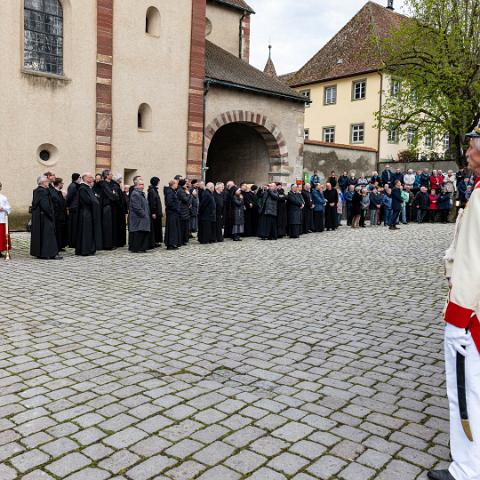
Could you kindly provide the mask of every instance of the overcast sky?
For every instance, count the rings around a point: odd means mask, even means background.
[[[255,10],[256,14],[252,16],[251,51],[251,64],[263,70],[268,57],[268,45],[270,40],[273,46],[272,55],[278,74],[283,74],[298,70],[302,66],[337,32],[342,28],[355,13],[365,4],[367,0],[247,0],[248,4]],[[402,11],[404,0],[395,0],[395,9]],[[380,4],[387,5],[387,0],[375,0]]]

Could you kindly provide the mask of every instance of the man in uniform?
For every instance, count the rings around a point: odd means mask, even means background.
[[[452,462],[448,470],[438,470],[429,472],[428,477],[432,480],[480,480],[480,299],[480,180],[476,185],[464,214],[459,216],[454,240],[445,257],[446,265],[446,273],[450,286],[450,294],[445,313],[446,326],[445,333],[445,353],[447,388],[450,411],[450,442]],[[470,143],[467,153],[469,167],[477,177],[480,176],[480,124],[474,131],[467,135]]]

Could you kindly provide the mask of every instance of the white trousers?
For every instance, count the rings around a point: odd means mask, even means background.
[[[445,354],[447,389],[450,412],[450,446],[453,461],[449,469],[452,476],[457,480],[480,480],[480,355],[470,334],[463,329],[447,324],[445,331]],[[462,427],[459,407],[456,369],[457,361],[457,351],[465,357],[465,370],[468,414],[474,442],[468,439]]]

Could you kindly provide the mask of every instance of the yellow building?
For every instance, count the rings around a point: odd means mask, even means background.
[[[280,78],[312,102],[306,104],[305,125],[305,151],[332,149],[341,150],[344,159],[349,159],[351,166],[346,162],[335,162],[335,156],[331,157],[331,168],[341,170],[350,166],[359,173],[370,174],[380,163],[397,161],[399,152],[409,149],[415,139],[415,131],[409,132],[408,138],[401,138],[397,130],[383,131],[377,128],[375,113],[381,110],[387,96],[397,94],[402,82],[381,73],[382,60],[380,52],[373,39],[377,37],[384,38],[403,21],[406,17],[394,11],[393,2],[389,1],[387,7],[369,1],[322,49],[297,72]],[[433,151],[444,152],[448,138],[435,140],[427,137],[418,141],[419,150],[428,153]],[[372,152],[376,157],[376,162],[372,162]],[[370,156],[367,162],[365,155],[367,151]]]

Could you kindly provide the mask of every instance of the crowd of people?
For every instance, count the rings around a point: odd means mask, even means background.
[[[163,189],[163,201],[159,190],[160,178],[151,178],[148,187],[140,176],[134,177],[132,186],[122,186],[122,178],[114,177],[110,169],[95,175],[74,173],[65,195],[64,181],[52,172],[47,172],[37,179],[37,187],[34,191],[31,210],[31,256],[43,259],[62,259],[60,253],[72,247],[76,255],[85,256],[93,255],[100,250],[113,250],[127,245],[131,252],[142,253],[165,245],[169,251],[187,245],[196,233],[200,245],[221,242],[226,238],[239,242],[245,237],[258,237],[263,240],[274,240],[284,237],[296,238],[309,233],[337,230],[345,217],[347,225],[356,228],[384,225],[395,231],[399,223],[437,221],[448,222],[454,206],[465,207],[472,192],[474,179],[462,168],[457,173],[425,170],[414,173],[411,169],[404,173],[397,169],[394,173],[388,165],[380,175],[375,171],[369,178],[345,172],[338,178],[334,172],[323,182],[315,172],[308,182],[292,184],[288,191],[279,183],[258,186],[230,181],[225,184],[190,180],[178,175]],[[6,197],[0,195],[0,226],[11,209]],[[7,247],[2,242],[0,252]]]

